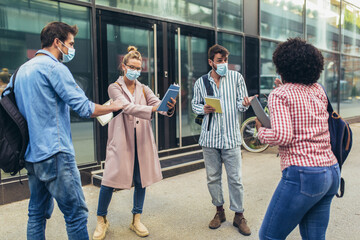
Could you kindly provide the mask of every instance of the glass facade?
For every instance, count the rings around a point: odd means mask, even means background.
[[[263,40],[261,41],[260,60],[260,94],[264,94],[268,95],[273,89],[274,85],[274,81],[277,75],[275,66],[272,61],[272,57],[273,53],[277,46],[277,43],[269,41]]]
[[[287,0],[260,0],[260,35],[263,37],[270,38],[278,40],[283,41],[290,37],[303,37],[304,31],[303,27],[304,25],[303,16],[304,0],[295,0],[291,1]]]
[[[40,33],[43,27],[48,23],[52,21],[63,21],[71,25],[76,24],[79,28],[79,32],[75,39],[76,56],[73,61],[67,64],[75,79],[78,84],[89,98],[93,99],[93,76],[91,50],[91,37],[90,28],[91,24],[90,17],[90,12],[88,8],[60,2],[40,0],[32,1],[19,0],[15,1],[8,1],[0,0],[0,69],[4,72],[8,71],[10,76],[21,64],[33,57],[38,49],[40,49]],[[71,120],[72,136],[76,155],[76,159],[79,164],[95,162],[94,153],[93,119],[82,119],[75,113],[71,111]],[[2,174],[2,179],[9,175]],[[4,74],[0,73],[2,77]]]
[[[340,31],[340,2],[336,0],[327,1],[321,0],[308,0],[306,3],[307,40],[314,45],[319,48],[336,51],[339,51]]]
[[[119,65],[129,45],[135,45],[143,55],[143,70],[139,80],[162,96],[170,83],[181,81],[181,112],[178,103],[175,117],[165,121],[159,115],[159,123],[153,120],[154,135],[159,135],[159,140],[163,135],[170,136],[162,138],[165,143],[158,148],[165,152],[175,146],[180,148],[195,143],[200,133],[200,127],[194,123],[194,115],[191,110],[192,88],[195,81],[209,70],[207,62],[207,50],[216,41],[230,50],[229,69],[242,73],[251,93],[269,94],[273,89],[273,82],[276,76],[275,68],[272,62],[272,54],[278,44],[290,37],[300,37],[306,39],[321,50],[325,59],[324,70],[319,80],[326,88],[333,105],[345,118],[360,115],[360,1],[353,0],[258,0],[259,8],[250,9],[253,14],[258,16],[258,34],[254,36],[246,32],[244,12],[248,10],[243,0],[85,0],[71,1],[29,0],[0,0],[0,93],[6,85],[15,69],[32,57],[40,47],[40,32],[45,25],[52,21],[61,21],[79,26],[79,32],[75,39],[76,56],[74,60],[67,64],[76,81],[90,99],[101,103],[109,98],[106,94],[107,86],[119,77]],[[95,145],[103,157],[106,143],[106,127],[99,129],[92,119],[80,119],[76,113],[71,112],[71,121],[72,135],[78,164],[95,164],[96,158],[105,158],[95,154]],[[178,35],[174,32],[175,27],[181,29],[179,57]],[[2,173],[1,179],[9,177]],[[97,16],[91,16],[94,11]],[[155,65],[158,69],[155,75]],[[181,79],[177,78],[181,72]],[[96,135],[93,129],[97,129]]]
[[[341,60],[340,83],[340,113],[342,117],[347,117],[358,116],[360,113],[360,57],[355,57],[344,55],[343,54]]]
[[[217,12],[218,10],[217,19],[217,23],[219,28],[224,29],[238,31],[243,31],[243,1],[235,0],[217,0]]]
[[[181,138],[196,136],[200,134],[201,129],[200,125],[196,124],[194,120],[196,116],[192,110],[191,102],[193,95],[193,87],[196,80],[200,77],[208,72],[207,52],[208,44],[208,40],[204,38],[180,35],[181,64],[181,117],[178,110],[176,113],[178,119],[177,124],[177,138],[179,138],[181,133]],[[178,35],[174,35],[175,47],[175,59],[179,59],[178,52]],[[178,64],[175,64],[175,71],[177,77],[178,75]],[[179,125],[181,121],[181,129]],[[180,105],[177,106],[179,109]]]
[[[219,32],[218,35],[218,44],[222,45],[229,50],[230,53],[228,62],[228,66],[230,70],[239,71],[237,72],[243,73],[244,66],[243,65],[243,38],[242,36]]]
[[[360,55],[360,3],[358,8],[353,5],[345,2],[343,2],[342,7],[342,14],[341,18],[342,30],[342,52],[346,54]]]
[[[213,26],[213,1],[203,0],[95,0],[96,4],[103,5],[139,13],[171,19],[176,20],[187,22],[189,23],[200,24],[204,26]]]

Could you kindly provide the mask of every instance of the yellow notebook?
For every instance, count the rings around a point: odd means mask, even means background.
[[[219,98],[207,97],[205,97],[205,100],[206,104],[207,104],[216,109],[215,113],[222,113],[221,103]]]

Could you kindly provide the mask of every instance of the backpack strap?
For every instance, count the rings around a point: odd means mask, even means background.
[[[331,117],[335,119],[338,119],[342,117],[337,113],[337,112],[333,110],[333,108],[329,99],[326,91],[323,85],[321,84],[319,84],[323,89],[327,98],[328,102],[327,110],[329,114],[329,117]],[[348,135],[347,143],[345,149],[347,151],[349,150],[350,146],[351,139],[351,135],[350,130],[348,124],[345,124],[347,133],[348,131],[347,137]],[[340,168],[342,167],[341,165]]]
[[[210,83],[208,76],[208,74],[206,74],[202,76],[202,78],[205,88],[206,88],[207,96],[213,96],[214,94],[213,89]],[[209,132],[210,128],[210,125],[213,114],[211,112],[209,115],[208,125],[207,129]]]

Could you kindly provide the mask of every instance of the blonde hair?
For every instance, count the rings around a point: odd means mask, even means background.
[[[142,58],[140,53],[135,46],[129,46],[127,49],[128,53],[124,56],[122,64],[126,65],[130,59],[134,59],[138,60],[142,62]]]

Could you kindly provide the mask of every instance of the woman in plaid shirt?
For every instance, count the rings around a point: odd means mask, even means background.
[[[268,102],[271,118],[271,129],[265,128],[257,120],[258,136],[261,142],[279,146],[279,151],[281,162],[282,177],[269,205],[259,233],[260,239],[285,239],[299,223],[300,233],[303,239],[310,239],[319,240],[324,239],[329,219],[331,202],[338,189],[340,180],[340,172],[337,160],[331,150],[329,129],[328,124],[327,97],[321,86],[317,82],[323,69],[324,59],[320,51],[300,38],[293,38],[279,45],[272,56],[277,71],[281,76],[283,83],[270,94]]]

